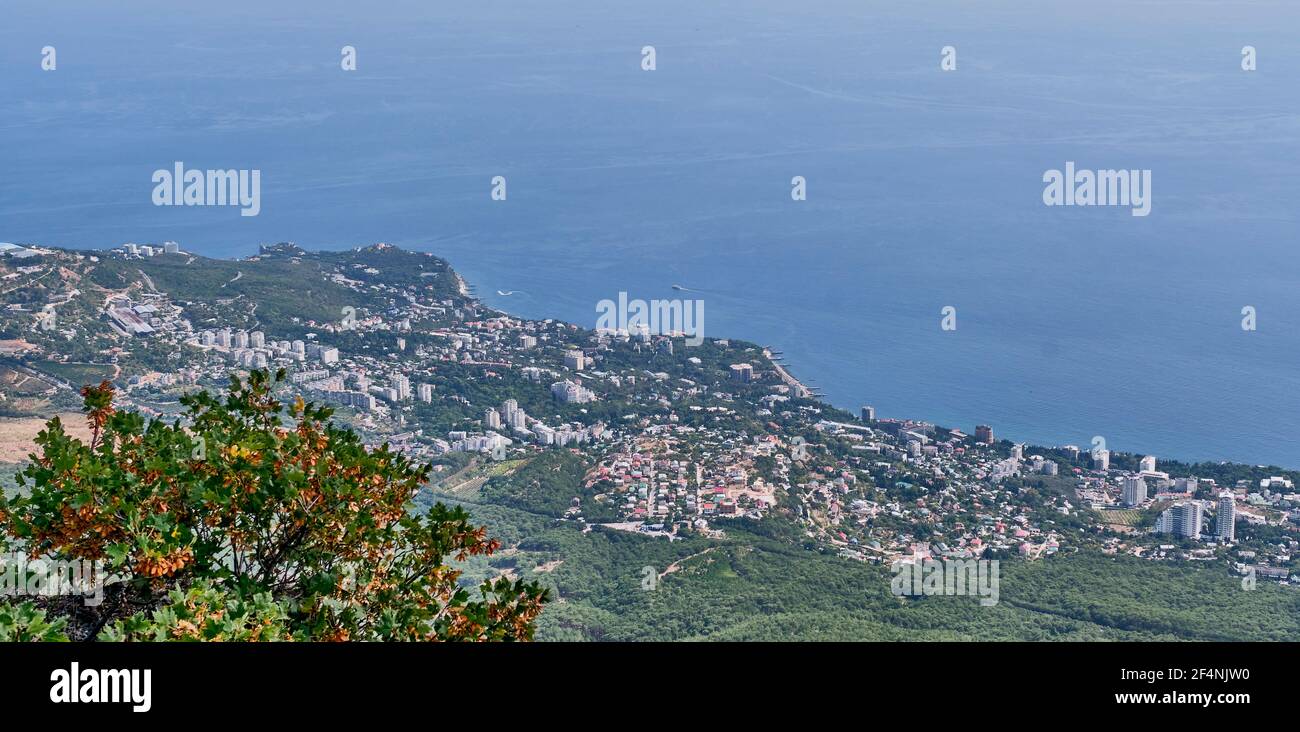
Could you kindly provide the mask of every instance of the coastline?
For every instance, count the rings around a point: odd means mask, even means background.
[[[1112,453],[1140,456],[1158,452],[1167,460],[1189,465],[1198,464],[1230,464],[1300,472],[1300,465],[1293,466],[1276,459],[1261,461],[1230,457],[1222,458],[1212,458],[1169,451],[1157,451],[1132,448],[1127,449],[1111,446]],[[854,405],[843,406],[833,403],[827,394],[817,394],[792,373],[791,369],[773,360],[770,346],[762,346],[761,351],[783,382],[802,398],[810,399],[828,407],[852,414],[856,414]],[[413,250],[427,253],[446,261],[461,285],[463,294],[484,306],[512,317],[522,318],[526,317],[485,302],[482,296],[475,293],[448,256],[421,249]],[[1053,449],[1067,446],[1074,443],[1053,441],[1041,438],[1003,435],[1000,439],[1031,448]],[[942,421],[910,413],[905,413],[895,418],[923,421],[948,429],[955,428]],[[732,334],[713,337],[750,340],[742,334]],[[554,316],[533,316],[529,319],[546,319]],[[578,323],[570,323],[586,329],[591,327]],[[339,251],[328,249],[321,249],[313,251]]]
[[[794,390],[798,397],[813,399],[821,402],[823,401],[813,395],[812,391],[790,373],[780,364],[773,360],[770,349],[764,346],[762,354],[772,363],[773,367],[783,382]]]
[[[435,257],[445,262],[453,275],[456,291],[461,295],[489,309],[514,318],[535,319],[548,319],[544,317],[519,315],[486,302],[448,257],[432,251],[387,244],[394,248]],[[762,355],[770,363],[780,379],[800,397],[812,400],[827,407],[853,414],[853,408],[833,404],[827,395],[817,393],[791,373],[791,369],[773,360],[771,346],[760,346]],[[1232,464],[1262,468],[1274,468],[1286,471],[1300,471],[1300,467],[1291,467],[1272,459],[1263,461],[1228,458],[1185,457],[1172,452],[1162,452],[1165,459],[1189,465],[1200,463],[1213,464]],[[1005,436],[999,438],[1034,448],[1059,448],[1067,444],[1032,438],[1016,438]],[[225,257],[212,257],[192,252],[186,254],[214,261],[236,262],[264,255],[260,250],[245,254]],[[326,247],[302,250],[313,253],[335,253],[381,245],[373,243],[368,245],[332,248]],[[77,253],[105,254],[110,249],[48,248]],[[1113,447],[1112,452],[1140,456],[1151,452]],[[922,420],[948,428],[937,421],[913,415],[905,418]],[[578,327],[590,330],[589,326],[574,323]],[[748,340],[742,336],[734,336],[742,340]],[[40,246],[32,243],[25,246]]]

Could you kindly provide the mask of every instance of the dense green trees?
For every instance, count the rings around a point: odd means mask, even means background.
[[[27,556],[77,562],[103,561],[121,579],[105,586],[102,604],[88,605],[82,597],[5,598],[12,606],[0,614],[0,638],[59,637],[123,640],[528,640],[546,596],[536,583],[498,579],[470,591],[449,561],[492,554],[499,546],[460,509],[434,504],[422,514],[410,513],[410,501],[430,470],[384,448],[368,450],[354,433],[329,423],[330,410],[298,401],[287,410],[270,395],[277,377],[255,371],[246,384],[234,378],[224,400],[202,391],[184,398],[188,426],[145,421],[138,414],[113,410],[111,385],[84,388],[85,409],[94,435],[88,445],[68,435],[56,418],[37,439],[40,452],[19,478],[29,492],[0,502],[0,534]]]
[[[597,528],[584,533],[578,525],[500,505],[472,504],[472,514],[515,549],[513,570],[548,585],[565,602],[549,606],[538,620],[539,640],[1225,640],[1300,640],[1300,592],[1262,580],[1250,591],[1219,563],[1160,562],[1082,551],[1027,562],[1010,556],[1001,558],[999,603],[985,608],[972,597],[897,598],[890,594],[888,567],[808,551],[796,545],[801,531],[795,522],[770,517],[758,523],[740,520],[714,522],[729,535],[722,541],[693,536],[677,541]],[[646,566],[660,573],[677,563],[649,592],[641,583]],[[486,565],[472,559],[484,578],[495,574]]]

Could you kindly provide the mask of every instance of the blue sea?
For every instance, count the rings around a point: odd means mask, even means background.
[[[1098,434],[1114,449],[1185,459],[1226,459],[1300,467],[1300,78],[1300,5],[1290,0],[931,1],[925,2],[723,0],[391,2],[6,2],[0,35],[0,240],[88,248],[170,240],[208,256],[247,256],[262,242],[293,241],[307,248],[343,248],[383,241],[446,256],[494,307],[592,325],[601,299],[692,297],[705,301],[705,335],[748,339],[782,350],[793,370],[845,409],[874,404],[880,416],[918,418],[968,430],[988,422],[998,436],[1044,444],[1087,444]],[[257,168],[262,174],[261,215],[242,218],[236,208],[154,207],[151,174],[179,161],[192,168]],[[1137,218],[1125,207],[1047,207],[1042,174],[1070,161],[1080,168],[1152,170],[1152,213]],[[508,200],[491,201],[490,180],[506,176]],[[357,71],[339,68],[344,45],[357,49]],[[792,177],[807,179],[807,201],[791,200]],[[1244,306],[1257,308],[1258,330],[1241,329]],[[956,49],[957,70],[939,69],[944,46]],[[957,309],[957,330],[939,328],[945,306]],[[40,69],[44,46],[56,48],[57,70]],[[1242,70],[1242,47],[1256,48],[1257,70]],[[644,46],[655,47],[656,70],[641,69]]]

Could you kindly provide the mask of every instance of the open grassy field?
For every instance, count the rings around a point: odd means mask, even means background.
[[[1099,514],[1104,522],[1114,525],[1131,527],[1136,526],[1140,523],[1142,512],[1136,509],[1117,509],[1111,510],[1100,511]]]
[[[29,454],[35,450],[34,440],[38,433],[44,429],[48,420],[43,417],[29,417],[25,418],[0,418],[0,463],[17,463],[27,460]],[[83,414],[72,412],[59,414],[65,430],[71,435],[84,441],[89,439],[90,433]]]
[[[102,364],[48,361],[40,361],[32,364],[32,367],[42,372],[63,380],[76,387],[88,384],[97,384],[106,379],[112,379],[118,370],[111,364]]]

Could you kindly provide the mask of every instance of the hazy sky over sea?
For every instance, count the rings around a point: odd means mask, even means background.
[[[823,387],[837,406],[875,405],[882,416],[912,416],[970,430],[979,421],[1014,439],[1083,445],[1099,434],[1114,448],[1172,456],[1300,464],[1300,259],[1296,200],[1300,182],[1300,4],[1292,2],[729,2],[429,2],[41,3],[7,0],[0,25],[0,240],[92,248],[169,239],[214,257],[248,254],[261,242],[292,240],[308,248],[340,248],[383,240],[447,256],[493,305],[522,314],[594,324],[596,301],[618,297],[681,297],[670,285],[683,284],[705,301],[707,335],[743,337],[783,349],[796,372]],[[1132,217],[1125,208],[1052,208],[1042,205],[1042,174],[1068,161],[1084,168],[1151,169],[1155,196],[1149,217]],[[153,207],[151,173],[178,161],[197,168],[260,168],[262,213],[241,218],[236,208]],[[489,179],[508,177],[509,201],[489,201]],[[356,73],[338,68],[343,45],[359,49]],[[58,71],[40,71],[40,48],[57,47]],[[807,177],[808,201],[790,201],[790,178]],[[940,308],[957,307],[958,331],[940,331]],[[939,71],[940,48],[957,47],[957,71]],[[1239,328],[1244,305],[1258,308],[1259,331]],[[1258,48],[1258,71],[1241,71],[1242,46]],[[640,48],[656,46],[658,70],[641,71]]]

